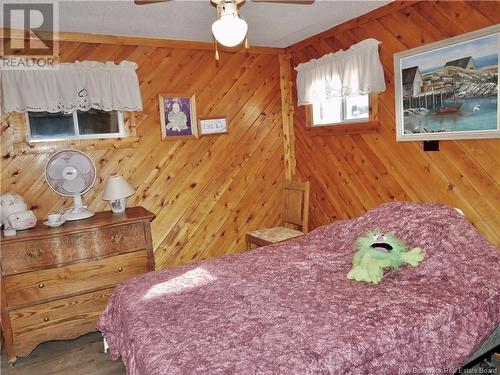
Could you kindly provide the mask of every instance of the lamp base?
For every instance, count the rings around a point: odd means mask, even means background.
[[[113,213],[117,214],[122,213],[125,211],[126,205],[126,198],[120,198],[122,199],[110,200],[109,203],[110,207]]]

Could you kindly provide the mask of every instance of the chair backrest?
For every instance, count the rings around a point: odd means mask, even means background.
[[[291,181],[286,181],[284,188],[284,199],[283,222],[284,225],[291,224],[301,227],[300,228],[304,233],[308,233],[309,194],[310,184],[308,181],[302,181],[296,177],[293,177]]]

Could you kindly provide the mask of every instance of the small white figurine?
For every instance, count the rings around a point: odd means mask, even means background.
[[[0,196],[0,211],[1,223],[5,227],[3,232],[5,236],[12,236],[16,235],[16,230],[22,230],[34,227],[37,221],[35,216],[32,211],[29,210],[23,199],[20,195],[13,193],[7,193]]]

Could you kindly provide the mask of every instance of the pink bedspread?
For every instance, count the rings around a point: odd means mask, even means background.
[[[500,252],[453,209],[439,205],[411,203],[390,203],[379,206],[357,219],[338,222],[318,229],[306,236],[277,245],[190,265],[153,272],[124,282],[116,288],[97,325],[109,344],[112,359],[122,358],[129,374],[153,375],[158,374],[238,374],[364,374],[444,373],[463,364],[500,321]],[[394,232],[411,246],[420,246],[427,258],[417,269],[406,265],[399,271],[388,271],[381,283],[377,286],[347,280],[357,237],[375,227]]]

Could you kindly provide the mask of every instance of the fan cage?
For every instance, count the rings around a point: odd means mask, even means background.
[[[64,149],[53,154],[49,159],[46,165],[45,170],[45,178],[48,184],[52,190],[61,195],[67,197],[73,197],[82,195],[88,192],[94,185],[97,177],[95,164],[90,157],[86,154],[78,150],[70,149]],[[90,172],[86,174],[91,176],[88,178],[84,178],[85,184],[85,188],[79,192],[71,193],[64,189],[61,184],[56,184],[53,178],[49,175],[48,171],[52,163],[61,158],[67,160],[74,155],[80,155],[87,159],[89,163],[90,167]]]

